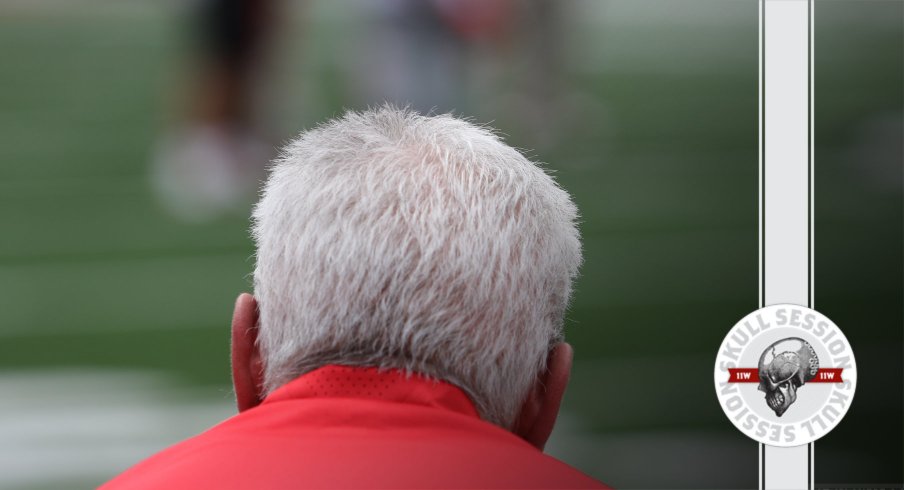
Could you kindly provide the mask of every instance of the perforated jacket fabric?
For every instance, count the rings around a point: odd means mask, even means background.
[[[608,488],[602,484],[542,452],[508,431],[481,420],[469,398],[456,386],[394,371],[330,365],[303,375],[273,392],[257,407],[238,414],[203,433],[151,456],[103,486],[102,490],[149,489],[283,489],[364,488]]]

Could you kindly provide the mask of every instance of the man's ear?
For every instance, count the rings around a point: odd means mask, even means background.
[[[243,293],[236,300],[231,329],[231,353],[232,375],[237,405],[239,412],[252,408],[260,404],[263,398],[263,367],[257,343],[258,324],[258,312],[256,300],[251,294]]]
[[[546,371],[539,376],[523,405],[519,416],[513,428],[514,433],[539,449],[543,449],[552,432],[569,379],[572,365],[573,349],[569,344],[563,342],[555,345],[548,355]]]

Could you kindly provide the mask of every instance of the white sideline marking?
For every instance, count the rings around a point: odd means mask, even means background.
[[[167,377],[152,373],[92,370],[0,372],[0,488],[49,485],[76,481],[100,484],[123,470],[167,446],[198,433],[234,414],[235,410],[230,393],[207,390],[199,396],[189,396],[186,389],[175,388]]]

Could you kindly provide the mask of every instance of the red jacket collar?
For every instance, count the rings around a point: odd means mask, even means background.
[[[308,398],[359,398],[383,400],[392,402],[413,404],[443,409],[479,418],[478,414],[473,404],[460,388],[443,381],[429,379],[419,374],[406,375],[403,371],[336,365],[328,365],[305,374],[273,391],[262,403],[267,404],[281,401]]]

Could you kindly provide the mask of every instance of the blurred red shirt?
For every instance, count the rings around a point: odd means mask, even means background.
[[[402,372],[331,365],[312,371],[274,391],[258,406],[236,415],[201,434],[158,453],[110,481],[102,489],[284,489],[343,488],[607,488],[606,486],[549,456],[508,431],[481,420],[469,398],[457,387],[418,376],[406,377]]]

